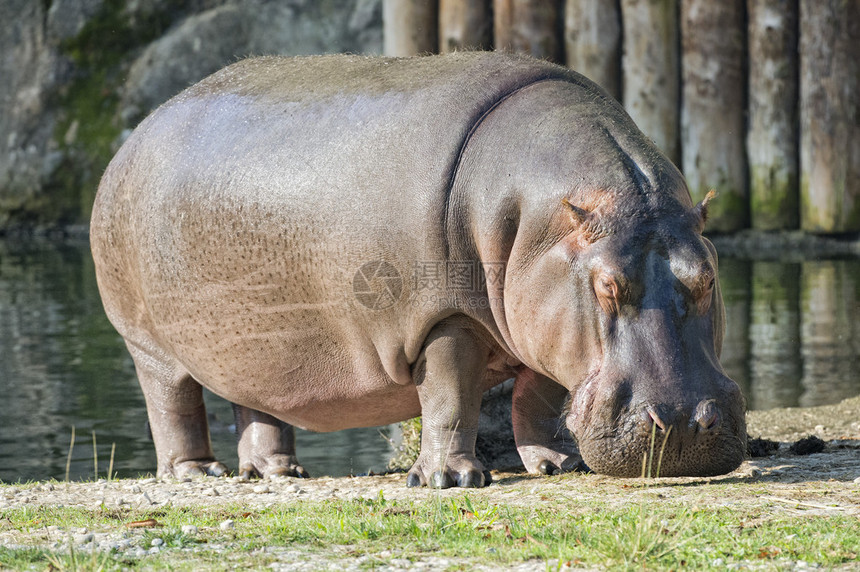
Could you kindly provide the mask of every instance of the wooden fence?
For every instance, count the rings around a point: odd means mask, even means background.
[[[563,63],[595,80],[622,102],[637,124],[683,169],[695,200],[714,187],[721,197],[712,204],[709,229],[720,233],[751,227],[764,230],[795,229],[821,233],[860,232],[860,102],[860,0],[384,0],[385,52],[396,56],[469,49],[505,49]]]

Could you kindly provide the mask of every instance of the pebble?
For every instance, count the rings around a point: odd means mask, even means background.
[[[253,492],[259,494],[264,494],[269,493],[271,492],[269,486],[264,484],[260,484],[262,485],[257,485],[253,487]]]
[[[78,534],[73,537],[74,543],[78,545],[86,544],[92,542],[94,535],[91,533],[86,533],[84,534]]]
[[[221,530],[225,531],[230,530],[235,528],[235,525],[233,519],[229,519],[222,522],[221,522],[219,526]]]
[[[297,493],[297,494],[303,492],[303,490],[299,485],[295,484],[292,484],[288,486],[287,485],[286,489],[288,492]]]
[[[860,477],[858,477],[853,480],[853,482],[856,484],[860,484]]]
[[[217,489],[215,487],[204,490],[202,494],[205,496],[219,496],[220,493],[219,493]]]
[[[163,545],[165,541],[161,538],[154,538],[151,542],[151,546],[154,547],[159,547]]]
[[[153,477],[149,478],[147,478],[139,480],[139,484],[144,485],[153,484],[157,482],[157,479]]]
[[[198,533],[198,527],[194,525],[182,525],[181,530],[182,534],[190,536],[197,535]]]

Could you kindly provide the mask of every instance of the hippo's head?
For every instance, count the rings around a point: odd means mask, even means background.
[[[671,201],[656,209],[585,209],[563,200],[573,230],[534,265],[533,271],[551,285],[538,294],[545,302],[532,315],[531,329],[541,336],[520,338],[536,368],[571,389],[565,423],[576,437],[584,462],[596,472],[618,476],[660,475],[665,476],[707,476],[728,473],[741,463],[746,452],[745,405],[738,385],[725,374],[718,361],[724,330],[724,310],[719,289],[716,251],[702,233],[709,197],[694,207]]]
[[[708,198],[674,222],[647,229],[649,225],[600,224],[599,216],[566,204],[576,224],[585,225],[587,248],[583,250],[579,263],[587,267],[597,313],[601,360],[571,395],[567,423],[577,438],[584,461],[596,471],[625,477],[643,474],[706,476],[730,472],[742,462],[746,448],[744,401],[737,384],[725,375],[718,361],[724,329],[724,310],[719,290],[716,253],[709,241],[698,234],[705,220]]]
[[[467,171],[462,184],[490,190],[492,200],[476,201],[468,213],[475,230],[473,239],[483,260],[506,260],[503,289],[488,280],[488,294],[504,301],[494,307],[494,318],[512,354],[528,368],[563,385],[570,393],[565,422],[575,436],[585,463],[595,471],[616,476],[635,476],[649,474],[702,476],[728,473],[741,463],[746,454],[745,403],[738,386],[724,372],[719,362],[724,330],[724,311],[719,289],[716,251],[703,234],[709,198],[695,205],[682,174],[634,124],[619,104],[582,78],[571,84],[547,80],[522,89],[497,107],[476,130],[461,161]]]

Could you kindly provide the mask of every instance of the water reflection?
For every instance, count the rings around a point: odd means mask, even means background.
[[[10,241],[0,241],[0,420],[0,479],[7,481],[64,477],[72,424],[77,428],[70,474],[72,478],[91,478],[94,472],[92,434],[96,433],[99,474],[107,472],[112,443],[116,444],[114,467],[121,477],[155,471],[155,452],[145,432],[145,405],[136,381],[133,365],[121,341],[104,316],[95,283],[92,261],[86,242]],[[801,263],[754,262],[725,258],[721,262],[721,284],[727,312],[727,330],[722,361],[728,373],[742,385],[751,409],[831,403],[860,393],[860,379],[857,375],[860,344],[858,293],[860,286],[860,261],[813,261]],[[391,450],[379,430],[374,428],[320,435],[301,432],[297,439],[302,464],[315,475],[337,475],[383,469]],[[228,404],[211,395],[207,397],[216,456],[235,467],[235,437],[230,431],[232,415]]]
[[[860,260],[822,260],[786,263],[769,261],[748,261],[726,258],[721,261],[721,281],[727,316],[727,333],[721,361],[728,374],[744,388],[749,409],[768,409],[777,407],[812,406],[833,403],[860,393],[860,378],[857,374],[860,362],[860,330],[856,324],[860,314],[858,295],[860,285]]]

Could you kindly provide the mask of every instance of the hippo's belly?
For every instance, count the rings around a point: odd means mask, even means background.
[[[186,211],[173,205],[163,227],[138,237],[147,263],[141,270],[141,293],[147,316],[143,326],[199,383],[227,400],[271,414],[295,426],[321,431],[394,422],[421,414],[405,348],[413,337],[411,354],[418,351],[423,321],[432,322],[432,316],[415,314],[403,303],[383,311],[372,311],[360,303],[353,288],[354,268],[363,260],[351,248],[367,248],[356,239],[345,244],[325,240],[311,216],[264,217],[255,213],[215,217],[208,213]],[[284,207],[280,211],[296,214],[298,207]]]

